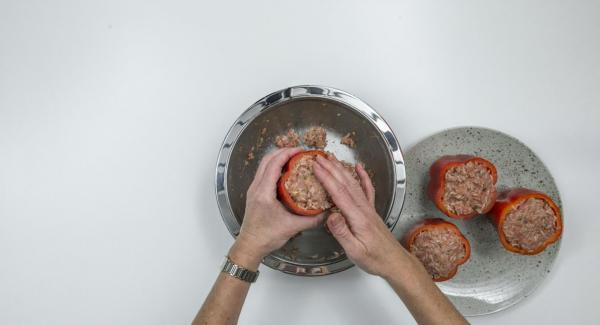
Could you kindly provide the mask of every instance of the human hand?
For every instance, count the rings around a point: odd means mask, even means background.
[[[390,265],[390,257],[405,256],[410,259],[409,254],[399,243],[386,226],[374,208],[375,196],[375,190],[367,173],[362,165],[357,164],[356,169],[360,182],[353,178],[351,174],[334,158],[329,160],[318,156],[314,165],[314,174],[330,195],[333,201],[342,213],[332,213],[327,220],[327,225],[330,231],[344,249],[349,258],[361,268],[369,273],[385,277],[389,276],[392,269]]]
[[[323,222],[324,216],[299,216],[291,213],[277,200],[276,193],[277,182],[281,175],[282,168],[292,156],[301,151],[301,148],[286,148],[277,150],[265,156],[260,163],[252,183],[247,192],[245,213],[240,232],[235,244],[230,252],[230,256],[235,262],[244,263],[243,259],[250,259],[249,263],[258,265],[261,259],[273,251],[281,247],[292,237],[301,231],[316,227]]]

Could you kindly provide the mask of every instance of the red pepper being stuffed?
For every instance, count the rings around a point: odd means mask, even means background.
[[[301,152],[293,156],[288,162],[284,168],[283,173],[278,182],[278,195],[283,204],[287,207],[294,213],[299,215],[310,216],[316,215],[334,206],[330,201],[326,191],[316,179],[312,171],[312,164],[317,156],[321,156],[327,159],[328,155],[324,152],[319,150],[310,150]]]
[[[452,156],[444,156],[435,161],[430,168],[430,178],[428,186],[428,194],[439,210],[449,217],[456,219],[468,219],[480,214],[484,214],[490,211],[494,204],[496,196],[497,171],[495,166],[490,162],[482,158],[469,155],[454,155]]]
[[[501,193],[489,216],[496,228],[501,244],[508,250],[515,253],[526,255],[533,255],[538,254],[551,244],[557,241],[561,236],[563,225],[560,210],[550,197],[543,193],[523,188],[513,188]]]
[[[445,281],[455,276],[458,270],[458,266],[462,265],[469,259],[471,250],[469,242],[455,225],[439,218],[426,219],[416,224],[404,237],[402,243],[408,251],[417,257],[425,267],[435,282]]]

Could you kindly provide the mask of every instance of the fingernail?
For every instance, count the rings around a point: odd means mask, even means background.
[[[329,218],[329,223],[331,223],[331,226],[334,227],[338,225],[342,222],[341,216],[338,214],[332,214]]]

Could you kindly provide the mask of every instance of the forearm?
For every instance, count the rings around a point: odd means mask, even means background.
[[[203,324],[236,324],[249,289],[250,283],[234,278],[222,272],[218,277],[204,303],[193,322],[194,325]],[[252,271],[257,271],[262,256],[246,248],[237,240],[230,250],[228,255],[233,262],[246,268]]]
[[[390,271],[384,277],[405,304],[415,319],[420,324],[469,324],[460,313],[459,313],[448,299],[439,289],[419,261],[407,251],[399,249],[394,259],[395,262],[390,265]]]

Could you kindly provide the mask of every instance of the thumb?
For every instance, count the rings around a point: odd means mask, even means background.
[[[317,227],[323,224],[323,222],[325,219],[325,215],[323,212],[322,214],[315,216],[303,216],[291,215],[292,218],[297,224],[298,231],[302,231]]]
[[[355,252],[358,247],[358,240],[351,231],[344,217],[339,213],[332,213],[327,220],[327,226],[330,231],[339,243],[349,255],[352,255],[352,252]]]

